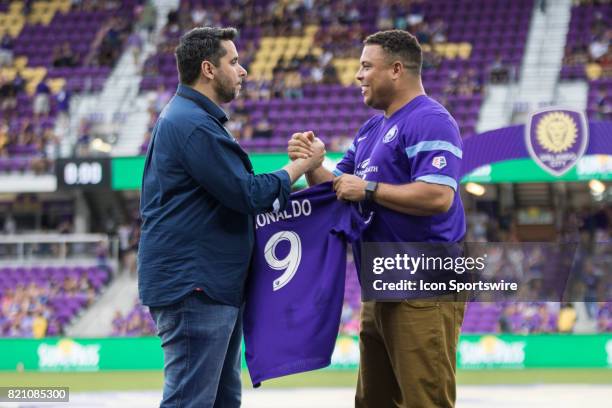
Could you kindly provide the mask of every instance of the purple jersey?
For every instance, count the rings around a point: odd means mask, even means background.
[[[338,176],[343,173],[354,174],[366,180],[399,185],[417,181],[446,185],[455,190],[454,200],[449,212],[432,216],[414,216],[403,214],[376,204],[370,205],[376,216],[361,238],[365,242],[459,242],[463,237],[466,229],[464,211],[458,190],[462,153],[462,142],[456,122],[444,107],[426,95],[422,95],[415,98],[388,118],[378,115],[367,121],[359,131],[348,151],[334,171],[334,175]]]
[[[366,224],[354,205],[337,199],[330,182],[291,194],[289,204],[284,212],[261,214],[256,217],[256,231],[255,248],[246,290],[246,304],[244,314],[244,334],[246,360],[253,385],[257,386],[264,380],[300,372],[321,368],[329,365],[338,332],[343,299],[346,267],[346,239],[355,240]]]

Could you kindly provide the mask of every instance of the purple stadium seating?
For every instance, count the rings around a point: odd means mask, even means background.
[[[575,5],[572,9],[571,19],[566,42],[566,58],[582,52],[588,53],[589,46],[601,30],[609,29],[612,22],[612,3],[599,5],[595,4],[581,5]],[[612,79],[609,72],[604,72],[598,79],[588,79],[584,62],[566,60],[559,75],[565,80],[587,80],[589,84],[589,89],[587,105],[587,116],[593,120],[612,120]],[[594,62],[592,56],[588,56],[589,61]],[[609,65],[609,56],[602,59],[608,58]]]
[[[112,67],[85,66],[85,57],[90,53],[95,36],[107,21],[115,16],[122,16],[131,19],[138,0],[126,0],[115,10],[82,11],[72,10],[66,13],[57,12],[48,25],[27,23],[14,41],[13,50],[15,57],[27,57],[27,68],[45,67],[48,73],[43,80],[51,78],[66,78],[66,90],[72,94],[82,92],[99,92],[103,87],[106,79],[110,74]],[[32,158],[44,156],[44,149],[21,146],[16,143],[23,124],[33,118],[33,99],[23,91],[17,95],[17,105],[13,113],[0,111],[0,118],[6,118],[9,125],[9,136],[8,161],[5,157],[0,163],[0,172],[20,172],[30,169]],[[53,52],[55,47],[68,42],[77,58],[76,66],[68,68],[53,68]],[[39,133],[41,128],[53,128],[58,111],[57,103],[54,98],[50,98],[50,111],[47,117],[39,119],[33,123]],[[2,2],[4,7],[8,2]]]
[[[110,269],[105,266],[77,266],[73,267],[65,266],[34,266],[30,267],[0,267],[0,305],[5,306],[9,313],[4,313],[4,307],[0,309],[0,336],[23,337],[31,337],[32,333],[17,323],[21,322],[25,313],[31,313],[45,317],[48,323],[46,335],[50,336],[62,334],[65,326],[85,308],[89,305],[92,299],[110,279]],[[30,305],[28,310],[23,310],[22,304]],[[19,301],[15,300],[14,296],[21,296]],[[40,310],[34,309],[40,306]]]
[[[456,72],[460,75],[471,69],[475,70],[477,77],[486,77],[488,67],[499,55],[507,66],[518,72],[524,50],[534,0],[521,0],[512,2],[483,0],[440,0],[424,2],[423,9],[425,21],[432,22],[440,19],[447,24],[447,41],[452,42],[469,42],[473,48],[471,55],[468,59],[444,59],[438,68],[425,70],[423,77],[426,90],[435,98],[442,98],[451,73]],[[303,99],[285,100],[246,101],[246,106],[252,123],[267,117],[273,129],[273,137],[267,142],[256,140],[240,141],[246,149],[254,151],[282,150],[285,146],[287,135],[296,129],[313,129],[318,135],[330,139],[341,135],[352,137],[361,124],[372,115],[373,111],[363,105],[359,90],[356,86],[346,87],[339,85],[305,85],[303,89]],[[481,93],[466,97],[447,95],[447,106],[457,119],[464,137],[474,134],[482,98]],[[162,82],[166,87],[176,87],[178,79],[173,55],[169,53],[159,53],[149,58],[145,65],[155,68],[155,73],[144,77],[141,83],[141,90],[153,90]],[[371,2],[357,1],[361,17],[359,23],[366,34],[377,31],[376,22],[380,5]],[[253,40],[257,46],[261,33],[258,27],[250,27],[247,22],[242,31],[243,39]],[[216,1],[205,1],[204,5],[216,5]],[[194,1],[182,2],[193,6]]]

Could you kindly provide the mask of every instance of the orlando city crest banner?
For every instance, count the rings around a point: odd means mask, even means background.
[[[531,157],[541,168],[556,177],[561,176],[571,169],[584,154],[587,148],[589,137],[587,123],[583,112],[569,109],[549,108],[531,114],[529,121],[525,127],[525,143]]]

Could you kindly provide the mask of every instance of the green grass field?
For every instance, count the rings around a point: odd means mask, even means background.
[[[161,389],[163,379],[161,371],[118,371],[110,372],[56,373],[26,372],[0,372],[0,386],[69,386],[72,392],[85,391]],[[463,385],[514,384],[612,384],[612,369],[526,369],[522,370],[462,370],[458,372],[458,384]],[[322,370],[290,376],[264,383],[264,387],[286,388],[309,387],[354,387],[356,383],[356,371],[342,371]],[[247,373],[243,371],[243,383],[248,387],[252,386]]]

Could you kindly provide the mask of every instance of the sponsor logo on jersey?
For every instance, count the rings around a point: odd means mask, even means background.
[[[437,156],[433,158],[432,162],[432,166],[433,166],[439,169],[446,167],[447,163],[447,162],[444,156]]]

